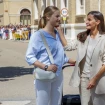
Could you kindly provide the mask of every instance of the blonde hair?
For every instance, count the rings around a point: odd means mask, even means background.
[[[45,27],[47,22],[46,17],[49,16],[49,17],[53,15],[52,14],[56,11],[59,10],[57,7],[53,6],[49,6],[45,8],[43,15],[40,19],[39,22],[38,26],[38,30]]]

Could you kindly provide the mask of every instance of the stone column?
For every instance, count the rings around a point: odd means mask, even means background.
[[[100,11],[103,13],[104,17],[105,20],[105,0],[101,0],[100,5],[101,9],[100,7]]]
[[[43,0],[38,0],[38,21],[40,19],[41,11],[41,6],[42,8],[41,1]]]
[[[4,18],[5,22],[4,20],[4,25],[8,25],[10,23],[9,10],[9,4],[8,0],[4,0],[3,3],[4,1]]]
[[[86,14],[91,11],[95,11],[93,10],[98,11],[99,11],[99,7],[98,2],[99,4],[98,0],[85,0],[86,4],[85,3],[86,10]]]
[[[47,1],[47,6],[50,6],[50,2],[52,1],[48,0]]]
[[[99,9],[98,2],[97,1],[99,0],[90,0],[90,9],[91,11],[95,10],[98,11]]]
[[[57,6],[60,10],[61,8],[61,0],[57,0]]]
[[[34,0],[31,0],[31,24],[34,25],[34,11],[35,13],[34,6]]]
[[[68,22],[71,24],[75,23],[76,10],[76,0],[68,0],[68,3],[69,7],[68,5],[69,14],[69,18]]]

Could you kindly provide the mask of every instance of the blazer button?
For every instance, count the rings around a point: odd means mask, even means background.
[[[92,64],[89,65],[92,67]]]

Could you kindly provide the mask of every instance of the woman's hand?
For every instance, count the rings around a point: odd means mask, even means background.
[[[76,61],[71,59],[69,59],[68,63],[75,65],[76,63]]]
[[[95,86],[96,86],[97,81],[102,77],[105,72],[105,65],[102,65],[102,66],[97,74],[90,80],[88,85],[87,88],[87,89],[91,89]]]
[[[61,26],[60,25],[57,27],[56,28],[58,31],[60,33],[63,33],[63,30]],[[61,35],[63,34],[61,34],[59,34]]]
[[[49,65],[47,71],[51,71],[55,73],[57,70],[58,69],[56,65],[52,64],[53,65]]]
[[[87,88],[87,89],[91,89],[96,86],[96,84],[97,80],[93,77],[89,82]]]
[[[67,45],[67,40],[66,40],[62,30],[62,27],[60,25],[57,27],[56,28],[58,31],[62,45],[65,46]]]

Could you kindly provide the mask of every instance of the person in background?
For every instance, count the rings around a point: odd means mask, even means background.
[[[3,33],[2,39],[5,40],[7,39],[6,32],[5,34],[6,27],[5,25],[2,29]]]
[[[28,31],[28,41],[30,39],[31,35],[31,27],[30,26],[32,25],[28,25],[27,29]]]
[[[105,105],[105,68],[105,30],[104,17],[102,13],[98,11],[91,11],[87,14],[87,18],[85,22],[86,24],[86,28],[87,30],[78,34],[77,37],[78,41],[77,58],[75,67],[72,75],[70,81],[70,85],[76,87],[80,86],[79,87],[81,98],[81,105]],[[71,46],[67,44],[67,42],[60,28],[58,28],[58,30],[60,37],[62,43],[65,49],[65,50],[71,48]]]
[[[12,30],[12,26],[9,26],[9,40],[12,40],[13,39]]]
[[[8,26],[6,26],[4,32],[6,36],[6,40],[9,39],[9,31]]]
[[[2,40],[2,28],[0,26],[0,37]]]
[[[76,64],[75,63],[75,61],[71,59],[70,59],[65,55],[64,50],[59,37],[59,33],[55,30],[55,27],[60,25],[60,11],[57,7],[53,6],[49,6],[45,8],[43,15],[40,20],[39,22],[38,29],[43,32],[43,34],[46,40],[52,55],[54,60],[54,64],[51,64],[49,57],[44,44],[43,43],[41,36],[39,31],[37,31],[31,36],[27,51],[26,52],[26,61],[27,61],[29,65],[34,65],[34,66],[42,69],[46,71],[51,71],[55,73],[56,73],[56,77],[54,79],[45,81],[36,79],[35,81],[36,97],[36,105],[61,105],[62,94],[63,80],[62,66],[66,63]]]

